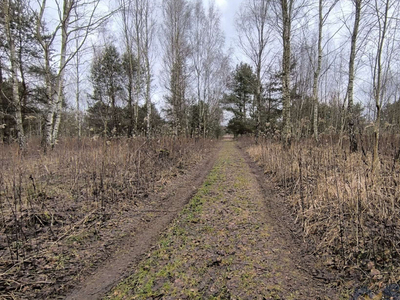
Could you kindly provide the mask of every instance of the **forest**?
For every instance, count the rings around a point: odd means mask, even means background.
[[[332,285],[347,299],[355,287],[363,287],[365,294],[378,293],[385,287],[400,288],[400,120],[400,2],[395,0],[117,0],[0,0],[0,281],[0,299],[36,299],[68,294],[76,285],[74,280],[85,276],[97,262],[110,255],[129,226],[143,226],[132,221],[124,222],[130,214],[156,210],[149,201],[178,179],[185,184],[185,176],[207,164],[229,136],[263,171],[264,179],[274,185],[274,193],[285,199],[284,207],[301,230],[297,233],[307,245],[307,251],[322,261],[321,265],[333,273]],[[149,220],[158,219],[153,213]]]

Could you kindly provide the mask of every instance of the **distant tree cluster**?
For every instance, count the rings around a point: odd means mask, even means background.
[[[336,0],[245,0],[235,20],[237,34],[236,45],[242,61],[232,67],[233,58],[225,44],[225,35],[221,28],[221,14],[215,1],[190,0],[118,0],[105,12],[101,0],[59,0],[45,1],[1,0],[0,21],[0,142],[15,140],[24,148],[26,136],[41,136],[45,149],[53,147],[60,135],[148,136],[166,134],[178,136],[202,137],[219,136],[222,132],[223,110],[229,112],[232,117],[225,128],[236,135],[253,133],[257,140],[260,136],[273,136],[281,139],[286,146],[293,140],[313,136],[317,142],[321,134],[336,134],[341,140],[347,135],[353,152],[357,150],[357,137],[369,123],[377,146],[381,128],[399,132],[399,43],[398,32],[399,20],[396,15],[400,8],[399,2],[392,0],[356,0],[346,3]]]
[[[25,1],[19,0],[2,0],[0,14],[0,142],[18,141],[21,149],[25,147],[27,137],[38,136],[42,139],[44,149],[53,148],[59,136],[101,135],[106,137],[119,136],[131,137],[141,135],[151,136],[161,134],[210,137],[221,135],[222,110],[220,105],[229,68],[229,58],[224,51],[224,35],[220,27],[220,14],[215,4],[205,6],[202,1],[182,1],[118,0],[107,13],[100,9],[100,0]],[[154,97],[156,87],[165,89],[164,104],[157,105]],[[121,24],[120,28],[113,33],[104,28],[110,28],[111,24]],[[158,74],[153,73],[155,64],[162,64],[162,71]],[[159,11],[163,17],[159,23],[156,18]],[[158,45],[162,50],[155,50]]]
[[[374,168],[378,167],[378,150],[380,131],[383,129],[398,133],[398,110],[400,98],[399,65],[400,61],[398,35],[399,20],[396,15],[400,8],[400,2],[392,0],[357,0],[346,2],[335,0],[252,0],[244,2],[236,18],[236,25],[238,37],[238,46],[246,59],[246,63],[240,63],[232,73],[224,101],[225,109],[233,113],[227,129],[235,134],[253,133],[256,138],[262,134],[274,136],[281,139],[286,146],[290,145],[291,141],[313,136],[318,142],[320,134],[338,135],[340,144],[347,135],[352,152],[358,150],[359,136],[371,131],[366,128],[373,128],[374,144]]]

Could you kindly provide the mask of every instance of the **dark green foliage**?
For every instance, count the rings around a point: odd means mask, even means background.
[[[400,99],[392,103],[389,103],[383,108],[382,113],[382,118],[383,122],[382,123],[387,126],[390,126],[392,130],[394,130],[399,133],[400,123]]]
[[[23,124],[30,132],[33,115],[38,116],[38,104],[44,100],[33,97],[33,90],[35,85],[40,85],[36,80],[34,83],[29,82],[29,75],[32,75],[31,71],[38,63],[40,59],[41,55],[38,44],[35,38],[35,17],[25,1],[18,0],[16,1],[10,1],[10,28],[14,43],[18,73],[19,85],[19,91]],[[0,142],[6,142],[16,138],[17,130],[16,131],[15,113],[16,109],[14,105],[10,100],[12,97],[12,87],[10,69],[10,50],[5,30],[3,4],[1,4],[0,15]],[[36,66],[36,69],[40,68]]]
[[[103,131],[104,135],[120,135],[122,130],[120,120],[120,108],[116,105],[121,102],[123,89],[123,66],[121,57],[118,51],[114,45],[109,45],[92,61],[91,77],[93,88],[92,98],[95,102],[93,108],[100,118],[103,125]]]
[[[241,63],[233,70],[231,81],[229,85],[230,93],[224,96],[224,100],[225,110],[233,113],[234,117],[230,121],[227,129],[235,135],[253,132],[254,126],[248,120],[251,116],[251,105],[253,102],[255,93],[256,79],[253,70],[248,64]]]
[[[200,103],[192,104],[189,108],[189,137],[196,137],[200,136],[207,137],[214,137],[219,138],[222,134],[222,129],[220,124],[222,117],[222,108],[216,108],[214,112],[211,111],[212,109],[209,104],[205,103],[202,100]],[[201,118],[201,110],[203,110],[205,115]],[[206,120],[206,124],[204,124],[203,120]]]
[[[229,85],[230,93],[225,96],[224,102],[226,110],[233,113],[235,118],[244,121],[249,117],[249,112],[250,104],[252,103],[255,91],[255,76],[252,69],[249,65],[244,63],[240,63],[233,72],[232,75],[231,81]]]
[[[109,118],[111,107],[99,101],[92,106],[88,108],[87,114],[85,122],[91,134],[107,136],[111,136],[114,126],[115,128],[114,120]],[[130,124],[130,114],[128,106],[122,107],[115,107],[117,117],[116,122],[118,122],[118,135],[127,135]],[[163,126],[165,122],[161,117],[154,105],[152,105],[151,124],[151,131],[157,134],[157,130]],[[145,119],[147,115],[147,108],[145,104],[139,107],[138,123],[137,126],[139,135],[144,135],[146,130],[146,123]]]
[[[92,97],[95,101],[101,101],[115,106],[118,98],[119,100],[122,89],[122,84],[123,76],[122,78],[123,69],[121,57],[118,51],[114,45],[108,45],[99,56],[95,57],[92,63],[91,78],[94,90]]]
[[[265,84],[263,96],[264,98],[264,110],[261,115],[262,120],[261,125],[261,130],[268,134],[274,134],[278,128],[279,130],[281,125],[279,121],[282,114],[282,96],[281,98],[282,88],[281,73],[277,72],[271,72],[269,75],[268,82]]]
[[[249,134],[254,132],[255,124],[254,120],[246,120],[246,121],[236,118],[232,118],[229,122],[227,128],[227,132],[233,134],[235,137],[239,135]]]

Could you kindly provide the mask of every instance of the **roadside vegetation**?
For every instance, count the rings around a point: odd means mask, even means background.
[[[290,148],[286,149],[278,142],[268,139],[263,140],[256,144],[249,139],[243,141],[250,156],[261,165],[267,178],[274,182],[281,195],[287,198],[287,203],[303,232],[305,241],[309,243],[310,252],[322,257],[326,267],[334,269],[338,275],[338,280],[348,288],[364,285],[375,291],[389,284],[397,284],[400,279],[400,207],[399,194],[400,166],[399,156],[400,142],[399,135],[388,134],[381,137],[380,152],[380,169],[374,171],[372,167],[372,140],[366,135],[359,136],[359,151],[351,154],[347,138],[341,146],[333,136],[322,136],[319,145],[312,140],[294,141]]]
[[[56,290],[60,294],[70,285],[74,278],[90,267],[107,252],[117,238],[125,234],[124,229],[139,209],[143,208],[150,193],[160,191],[174,177],[182,173],[209,153],[215,142],[205,140],[162,138],[149,140],[145,138],[128,139],[123,138],[110,140],[102,139],[65,139],[52,151],[45,156],[40,149],[40,144],[33,141],[28,145],[27,152],[22,156],[17,154],[18,145],[0,145],[0,152],[4,154],[0,159],[0,250],[1,258],[0,263],[1,273],[0,296],[4,299],[46,297]]]
[[[0,0],[0,296],[7,298],[45,298],[55,291],[62,294],[97,261],[115,251],[113,240],[124,234],[138,215],[137,210],[150,209],[145,200],[175,177],[206,157],[219,139],[225,134],[244,136],[243,145],[284,197],[312,253],[323,258],[327,267],[334,269],[343,285],[354,288],[365,284],[368,291],[392,284],[400,291],[400,202],[399,198],[400,162],[400,37],[400,0],[248,0],[216,1],[208,0]],[[227,22],[235,15],[231,28],[224,32]],[[144,214],[141,218],[146,222],[153,220]],[[187,182],[181,185],[191,191],[192,187]]]
[[[275,217],[281,217],[274,214],[266,204],[260,185],[235,142],[224,141],[216,163],[203,185],[177,218],[165,231],[157,243],[148,253],[137,267],[131,269],[132,275],[113,289],[105,299],[119,300],[136,299],[263,299],[333,299],[329,285],[318,282],[298,266],[302,260],[287,234],[288,230],[282,230]]]

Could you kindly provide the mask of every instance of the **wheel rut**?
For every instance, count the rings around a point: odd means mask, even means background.
[[[216,163],[202,186],[188,204],[162,235],[156,245],[138,265],[130,277],[123,281],[107,295],[106,299],[314,299],[338,299],[326,281],[316,279],[308,270],[315,268],[316,262],[309,257],[305,258],[298,241],[292,240],[288,216],[275,198],[272,186],[265,185],[262,175],[258,173],[255,167],[233,141],[224,141]]]
[[[161,233],[165,229],[184,207],[196,192],[214,165],[221,146],[211,153],[208,159],[191,170],[186,175],[167,186],[165,191],[161,195],[155,194],[150,196],[148,202],[154,203],[153,209],[140,213],[145,213],[150,216],[139,226],[131,229],[122,240],[118,241],[118,250],[111,255],[108,259],[100,263],[96,269],[89,275],[84,278],[77,285],[66,297],[67,300],[89,300],[100,299],[114,286],[129,275],[132,271],[144,257],[144,254],[154,245]]]

